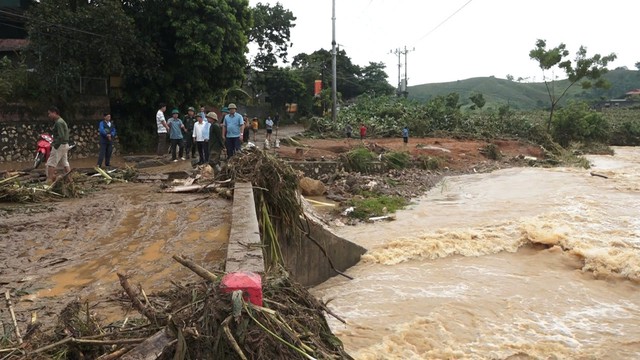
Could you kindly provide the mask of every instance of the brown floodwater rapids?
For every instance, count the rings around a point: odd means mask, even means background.
[[[330,324],[355,359],[640,359],[640,148],[617,147],[615,156],[588,156],[593,166],[590,170],[567,168],[513,168],[486,174],[474,174],[447,178],[407,209],[398,212],[396,221],[337,228],[335,232],[369,249],[359,264],[347,271],[355,280],[335,277],[314,288],[313,293],[324,300],[333,299],[328,306],[346,320],[346,325],[330,318]],[[590,176],[591,171],[609,178]]]

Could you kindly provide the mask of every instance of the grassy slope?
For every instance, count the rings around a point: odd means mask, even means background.
[[[454,92],[460,94],[460,103],[470,105],[469,96],[476,91],[483,94],[488,106],[508,104],[515,109],[531,109],[548,107],[549,99],[544,83],[520,83],[492,77],[478,77],[453,82],[426,84],[409,87],[409,96],[414,99],[421,100],[427,100],[438,95],[444,95]],[[580,98],[590,101],[606,98],[613,98],[622,97],[626,91],[636,88],[640,88],[640,71],[617,69],[604,75],[612,85],[609,90],[596,89],[584,90],[578,85],[574,85],[570,90],[566,98]],[[555,82],[558,95],[569,83],[565,80]]]

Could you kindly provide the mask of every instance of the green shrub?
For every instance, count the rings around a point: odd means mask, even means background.
[[[384,195],[377,197],[371,197],[359,200],[353,200],[349,203],[354,207],[354,211],[349,216],[364,220],[376,216],[382,216],[388,213],[393,213],[407,205],[408,201],[402,197],[398,196],[391,196]],[[384,210],[386,207],[386,213]]]
[[[427,170],[437,170],[444,167],[446,163],[446,160],[439,157],[433,157],[425,155],[420,155],[417,160],[417,166],[422,169]]]
[[[387,153],[383,154],[382,160],[389,168],[398,169],[403,169],[409,167],[411,160],[410,154],[406,152],[398,151],[394,151]]]
[[[610,127],[601,114],[591,110],[586,103],[571,102],[568,106],[558,111],[552,121],[552,135],[554,140],[564,147],[567,147],[570,143],[575,141],[582,142],[607,142],[610,135]]]
[[[365,173],[370,171],[373,163],[376,159],[376,154],[364,147],[358,147],[346,153],[346,167],[351,171],[355,171]]]
[[[480,152],[488,158],[492,160],[498,160],[502,158],[502,154],[498,146],[494,144],[487,144],[482,149],[481,147]]]

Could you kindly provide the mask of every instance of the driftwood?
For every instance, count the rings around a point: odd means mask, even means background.
[[[137,296],[136,292],[131,286],[128,281],[126,276],[119,273],[117,275],[120,281],[121,285],[130,299],[135,309],[150,320],[152,323],[156,323],[159,325],[167,325],[167,320],[166,316],[157,313],[155,309],[150,306],[148,307],[144,306]]]
[[[169,335],[165,329],[159,331],[141,343],[136,347],[119,358],[122,360],[156,360],[176,339]]]
[[[204,279],[211,282],[215,282],[217,280],[217,276],[204,268],[196,264],[192,261],[187,259],[180,255],[173,255],[172,258],[198,275]]]
[[[170,175],[166,174],[147,174],[145,175],[138,175],[136,179],[136,180],[141,181],[145,181],[164,180],[168,180]]]
[[[608,179],[608,177],[604,175],[593,172],[590,172],[591,177],[592,176],[599,177],[606,179]]]
[[[6,290],[5,294],[5,298],[7,306],[9,310],[14,327],[15,334],[18,342],[18,344],[22,344],[23,342],[17,322],[10,295],[10,291]]]

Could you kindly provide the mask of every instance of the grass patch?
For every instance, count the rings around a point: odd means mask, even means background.
[[[411,160],[410,154],[406,152],[400,151],[392,151],[394,152],[385,153],[382,158],[383,162],[390,168],[395,169],[403,169],[409,167]]]
[[[364,173],[370,172],[373,163],[376,159],[376,154],[364,147],[358,147],[346,153],[346,165],[349,170]]]
[[[409,202],[401,196],[392,196],[382,195],[377,197],[371,197],[359,200],[352,200],[350,205],[354,207],[354,211],[349,216],[363,220],[370,218],[368,217],[381,216],[391,213],[394,213],[398,210],[406,206]]]
[[[498,146],[490,143],[486,145],[480,149],[480,152],[488,158],[492,160],[498,160],[502,158],[502,154]]]
[[[417,167],[418,167],[424,170],[437,170],[443,168],[446,164],[446,160],[442,158],[438,157],[434,157],[425,155],[420,155],[417,160]]]

